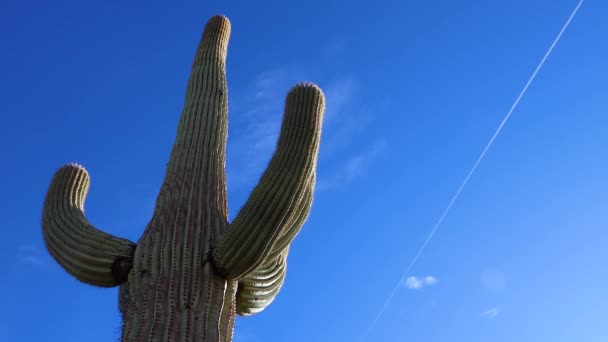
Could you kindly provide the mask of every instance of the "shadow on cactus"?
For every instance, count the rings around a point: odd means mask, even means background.
[[[44,239],[49,252],[64,269],[80,281],[100,287],[119,287],[119,307],[123,318],[122,341],[232,341],[235,315],[254,315],[267,307],[277,295],[285,279],[287,258],[290,244],[309,214],[315,182],[316,167],[325,102],[323,92],[314,84],[300,84],[291,89],[287,96],[282,126],[276,149],[268,166],[246,203],[231,224],[227,220],[227,202],[225,169],[227,130],[227,92],[225,64],[231,25],[225,16],[215,16],[207,23],[193,63],[184,105],[163,183],[156,201],[153,217],[137,243],[108,234],[92,226],[84,216],[83,207],[89,184],[89,175],[81,165],[67,164],[55,173],[45,199],[42,222]]]

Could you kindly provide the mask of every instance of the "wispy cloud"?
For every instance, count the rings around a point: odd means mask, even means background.
[[[481,316],[488,319],[492,319],[498,316],[501,312],[501,308],[499,307],[494,307],[481,313]]]
[[[374,115],[365,108],[374,105],[369,103],[361,103],[359,94],[361,90],[361,85],[357,78],[349,74],[325,83],[323,87],[327,102],[320,153],[320,162],[318,182],[316,188],[320,191],[341,187],[349,184],[369,171],[375,161],[384,151],[389,146],[383,137],[371,137],[366,129],[372,121]]]
[[[296,84],[309,79],[311,73],[297,66],[285,66],[261,72],[244,91],[241,96],[237,91],[230,91],[235,100],[230,103],[230,132],[228,140],[227,163],[228,182],[231,189],[253,186],[262,174],[269,161],[276,146],[284,109],[284,101],[289,90]],[[323,90],[326,98],[326,110],[324,118],[320,158],[326,157],[351,143],[354,136],[370,121],[364,112],[354,113],[348,111],[360,84],[354,77],[344,76],[319,83]],[[384,146],[383,140],[379,139],[367,149],[355,155],[347,156],[335,177],[325,181],[326,185],[337,183],[334,178],[345,176],[348,182],[358,176],[366,166],[369,159],[375,156]]]
[[[326,99],[326,113],[324,119],[324,125],[328,126],[333,125],[336,120],[345,116],[345,110],[358,90],[359,84],[353,77],[344,77],[339,79],[333,80],[324,85],[323,89]],[[342,120],[340,120],[340,124],[342,124]]]
[[[228,140],[227,166],[228,182],[231,187],[251,186],[260,177],[271,157],[276,145],[282,119],[286,95],[291,87],[300,82],[307,80],[307,74],[299,68],[287,66],[265,71],[259,74],[249,87],[245,88],[243,95],[237,94],[235,101],[230,103],[230,132]]]
[[[387,143],[384,139],[379,139],[365,150],[349,158],[341,164],[341,167],[336,168],[330,176],[324,178],[320,178],[317,184],[317,190],[324,190],[348,184],[357,178],[363,175],[378,156],[386,149]]]
[[[372,116],[370,112],[366,110],[364,104],[358,104],[356,100],[358,96],[360,85],[356,78],[350,76],[335,79],[322,85],[326,98],[326,108],[320,154],[320,158],[326,158],[333,157],[336,153],[352,144],[353,140],[372,122]]]
[[[435,277],[430,275],[428,275],[423,277],[413,276],[407,277],[405,281],[404,280],[404,285],[406,288],[415,290],[424,288],[425,287],[433,286],[437,284],[439,280]]]
[[[17,258],[20,263],[31,265],[41,265],[45,264],[45,259],[41,250],[41,249],[32,244],[24,244],[17,247]]]
[[[230,132],[228,140],[227,161],[227,169],[228,185],[231,190],[254,186],[268,164],[276,146],[283,114],[285,97],[292,86],[300,82],[308,80],[313,73],[297,66],[285,66],[261,72],[246,88],[231,90],[230,114]],[[373,162],[387,146],[386,141],[381,137],[368,137],[364,140],[357,139],[372,120],[372,115],[355,103],[360,86],[359,80],[351,75],[343,75],[333,78],[320,79],[319,84],[325,93],[326,105],[319,160],[319,173],[317,189],[322,190],[348,184],[365,173]],[[361,146],[360,141],[372,141],[368,146]]]

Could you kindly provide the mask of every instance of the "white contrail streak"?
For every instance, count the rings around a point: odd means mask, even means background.
[[[446,216],[482,160],[509,119],[522,98],[558,42],[574,17],[575,17],[584,1],[580,0],[538,65],[519,94],[506,115],[485,147],[479,157],[466,177],[433,227],[433,228],[404,273],[402,277],[396,285],[380,310],[359,341],[365,341],[368,336],[398,291],[423,252],[433,237]]]

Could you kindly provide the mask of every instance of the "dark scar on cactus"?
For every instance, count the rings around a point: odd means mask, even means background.
[[[123,283],[127,281],[129,273],[133,265],[133,261],[132,257],[119,257],[113,264],[111,270],[113,277],[117,283]]]

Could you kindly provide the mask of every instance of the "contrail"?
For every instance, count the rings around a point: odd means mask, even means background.
[[[423,252],[433,237],[446,216],[482,160],[509,119],[515,109],[549,56],[567,28],[578,12],[584,0],[580,0],[565,23],[540,62],[515,100],[504,118],[489,141],[486,145],[481,154],[466,177],[433,227],[427,238],[421,246],[417,253],[401,278],[392,291],[375,318],[361,337],[359,341],[365,341],[372,330],[398,291]]]

